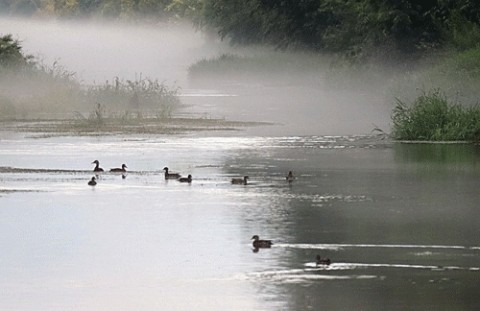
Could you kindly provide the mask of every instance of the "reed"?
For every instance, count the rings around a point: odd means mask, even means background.
[[[179,87],[169,87],[164,83],[153,79],[140,77],[134,80],[122,80],[115,78],[112,84],[108,81],[103,84],[90,86],[85,90],[84,99],[87,103],[97,102],[101,104],[115,115],[122,111],[124,118],[129,118],[134,116],[138,118],[142,118],[143,114],[153,115],[159,118],[170,118],[180,104],[178,96]]]
[[[392,134],[395,139],[402,140],[445,141],[480,141],[480,107],[477,105],[469,107],[464,107],[458,103],[450,103],[445,95],[440,90],[436,89],[429,92],[425,92],[415,99],[410,106],[399,99],[396,99],[396,104],[392,114],[393,129]]]

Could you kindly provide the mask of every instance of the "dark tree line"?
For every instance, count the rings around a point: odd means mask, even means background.
[[[480,2],[472,0],[299,0],[204,0],[202,22],[217,30],[220,35],[238,43],[261,43],[270,44],[280,47],[304,47],[312,49],[357,54],[379,47],[407,53],[444,46],[449,44],[458,45],[458,40],[464,40],[464,47],[471,47],[480,42],[479,24],[480,20]]]
[[[198,27],[211,29],[235,44],[266,44],[281,48],[306,48],[320,51],[341,52],[354,56],[360,56],[379,48],[409,54],[440,47],[451,46],[462,49],[474,47],[480,42],[480,1],[474,0],[0,0],[0,9],[4,12],[23,14],[50,14],[63,17],[94,17],[120,19],[146,19],[187,18],[193,21]]]
[[[119,19],[141,19],[146,17],[151,18],[162,18],[169,14],[165,8],[173,1],[167,0],[0,0],[0,11],[8,14],[23,15],[51,15],[65,18],[86,17],[93,17]]]
[[[5,35],[0,37],[0,73],[6,70],[19,70],[27,68],[31,68],[34,64],[33,57],[29,55],[25,55],[22,50],[22,46],[18,40],[13,39],[12,35]]]

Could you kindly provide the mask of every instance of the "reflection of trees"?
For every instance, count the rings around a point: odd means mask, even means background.
[[[395,152],[395,161],[403,163],[435,163],[443,165],[467,163],[469,164],[476,161],[480,152],[478,150],[474,145],[470,144],[402,144],[398,143],[394,144]]]
[[[453,310],[457,307],[432,280],[444,277],[448,272],[369,268],[343,271],[323,269],[308,271],[303,264],[315,262],[315,255],[319,253],[337,263],[395,263],[435,265],[452,259],[448,255],[428,256],[417,256],[410,249],[356,247],[337,250],[321,249],[317,244],[413,244],[436,245],[474,245],[477,229],[475,221],[479,217],[476,190],[475,173],[457,174],[448,168],[450,164],[460,162],[471,169],[476,150],[471,146],[433,146],[421,151],[424,146],[401,146],[388,149],[366,149],[358,148],[335,150],[296,148],[275,148],[245,149],[237,152],[225,161],[225,172],[234,175],[250,175],[252,185],[244,189],[243,200],[246,204],[241,224],[247,231],[254,226],[256,233],[266,235],[284,246],[271,248],[267,253],[275,256],[275,268],[264,268],[275,273],[275,269],[283,271],[298,270],[299,282],[284,280],[279,273],[279,281],[263,280],[259,287],[269,293],[274,293],[279,301],[287,301],[289,310],[329,309],[338,310],[375,310],[392,309],[392,301],[396,301],[403,306],[420,306],[424,309],[447,306]],[[440,285],[454,289],[449,297],[466,301],[460,308],[470,305],[474,296],[475,276],[454,272],[461,282]],[[284,177],[289,170],[294,170],[298,178],[290,188]],[[437,164],[434,175],[428,174],[429,158]],[[413,162],[426,171],[404,169]],[[372,275],[373,279],[354,279],[362,275]],[[472,265],[471,260],[465,260],[465,267]],[[327,279],[338,276],[348,279]]]

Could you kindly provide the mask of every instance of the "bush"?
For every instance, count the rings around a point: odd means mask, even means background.
[[[107,81],[104,85],[84,86],[78,81],[75,73],[68,70],[56,62],[51,66],[39,62],[31,56],[24,56],[20,43],[10,35],[0,36],[0,108],[1,118],[15,118],[15,114],[21,113],[23,117],[32,116],[39,116],[56,117],[77,111],[83,111],[94,103],[98,103],[103,112],[100,119],[94,118],[98,121],[105,118],[107,109],[115,114],[122,113],[127,116],[132,112],[139,117],[143,114],[159,118],[170,117],[180,102],[177,95],[179,87],[170,88],[156,80],[145,78],[123,81],[116,78],[112,84]]]
[[[22,47],[18,40],[14,40],[11,34],[7,34],[9,35],[0,36],[0,72],[6,69],[21,70],[25,68],[30,66],[31,62],[32,56],[23,54]]]
[[[428,93],[424,93],[416,99],[410,107],[398,99],[392,114],[393,128],[393,138],[401,140],[451,141],[480,141],[480,108],[476,106],[465,108],[458,104],[450,104],[445,96],[439,90],[435,90]]]
[[[179,87],[168,88],[165,84],[158,81],[147,78],[142,78],[134,80],[122,81],[116,77],[113,84],[107,82],[102,85],[92,86],[87,89],[84,99],[89,103],[95,102],[100,103],[105,107],[112,111],[117,113],[121,112],[125,115],[132,113],[141,118],[143,113],[160,118],[170,117],[180,102],[177,95]]]

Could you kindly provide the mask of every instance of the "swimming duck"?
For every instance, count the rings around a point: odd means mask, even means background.
[[[129,168],[124,164],[122,164],[121,168],[114,168],[110,169],[110,172],[126,172],[126,168]]]
[[[168,167],[164,167],[165,175],[165,179],[177,179],[181,177],[180,174],[176,173],[169,173],[169,171]]]
[[[92,177],[90,181],[89,180],[88,185],[93,186],[95,186],[97,184],[96,179],[95,177]]]
[[[254,240],[252,244],[254,248],[270,248],[272,244],[273,244],[271,240],[260,240],[260,239],[258,235],[255,235],[251,238]]]
[[[292,171],[289,171],[288,175],[286,176],[286,180],[290,183],[294,181],[295,178]]]
[[[319,255],[317,255],[316,258],[316,263],[317,267],[319,265],[329,265],[331,264],[331,260],[328,258],[323,258]]]
[[[244,176],[243,180],[242,178],[233,178],[231,181],[232,184],[238,184],[247,185],[247,181],[249,178],[248,176]]]
[[[96,164],[96,165],[93,171],[96,172],[101,172],[105,171],[103,169],[99,167],[99,162],[100,161],[96,160],[92,162],[92,164]]]
[[[188,177],[182,177],[177,180],[180,182],[187,183],[191,183],[192,181],[192,175],[189,174]]]

